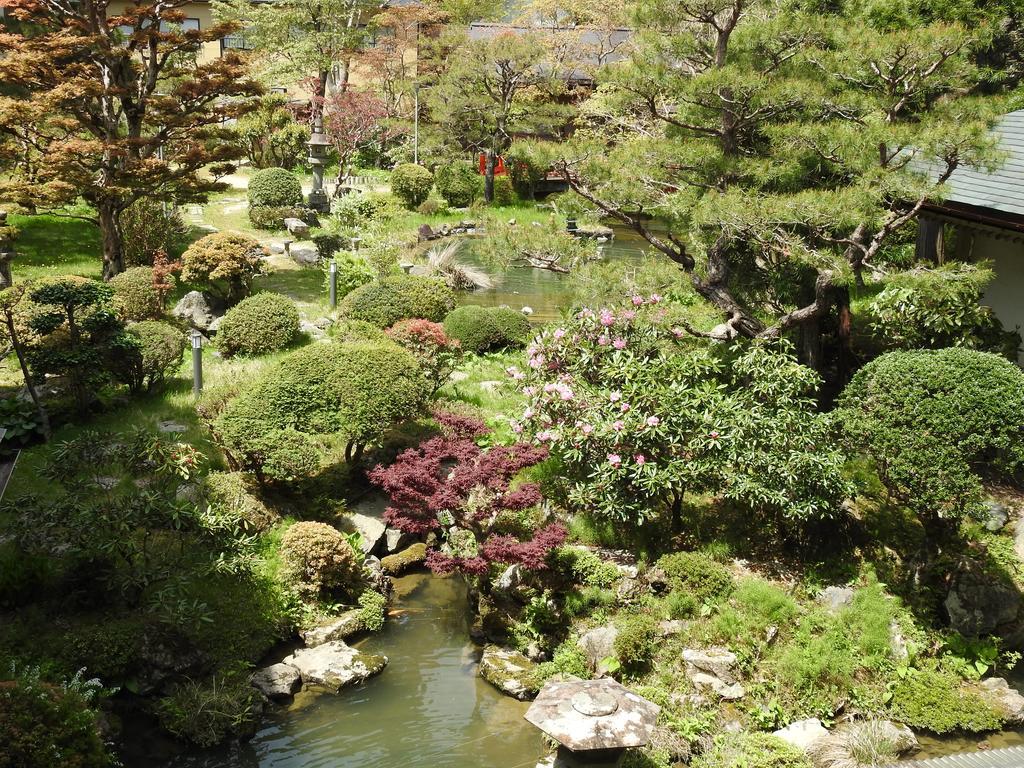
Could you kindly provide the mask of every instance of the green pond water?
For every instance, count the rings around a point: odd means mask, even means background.
[[[566,275],[540,269],[516,268],[505,270],[495,270],[475,257],[471,239],[466,239],[458,259],[483,269],[495,282],[494,289],[460,292],[458,299],[460,304],[476,304],[484,306],[496,306],[507,305],[517,310],[527,306],[532,309],[531,322],[535,324],[543,324],[559,318],[561,310],[571,304],[571,292]],[[621,228],[615,228],[615,238],[607,243],[599,244],[601,258],[611,260],[639,260],[644,253],[650,251],[650,246],[634,232]]]
[[[389,664],[381,674],[358,687],[344,690],[339,694],[300,694],[290,707],[271,709],[251,742],[230,749],[187,754],[156,761],[141,755],[125,762],[130,766],[165,766],[169,768],[442,768],[531,768],[545,752],[541,734],[522,719],[528,705],[502,695],[477,675],[477,649],[469,639],[466,587],[463,581],[416,574],[396,579],[392,612],[383,631],[355,645],[364,650],[389,656]]]

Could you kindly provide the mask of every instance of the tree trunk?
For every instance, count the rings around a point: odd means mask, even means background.
[[[800,325],[800,339],[804,364],[818,372],[822,371],[822,339],[820,319],[812,318]]]
[[[14,320],[13,314],[7,313],[5,319],[15,353],[18,360],[29,395],[36,409],[44,437],[48,441],[51,436],[51,429],[48,414],[34,386],[34,380],[26,361],[25,352],[20,340]]]
[[[109,203],[102,203],[98,206],[99,222],[102,236],[103,258],[103,280],[108,281],[125,269],[122,245],[122,237],[118,220],[119,212],[116,206]]]
[[[495,173],[496,161],[496,154],[493,148],[489,148],[486,153],[485,160],[485,174],[484,197],[485,202],[489,204],[493,202],[494,198]]]

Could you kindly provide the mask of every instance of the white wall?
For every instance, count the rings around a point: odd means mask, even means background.
[[[988,260],[994,265],[995,278],[986,290],[982,302],[993,309],[1007,330],[1017,329],[1024,334],[1024,242],[1018,239],[998,238],[986,231],[972,230],[973,240],[970,244],[970,259],[975,260]],[[959,242],[958,255],[964,253],[961,249],[966,243]],[[972,238],[962,236],[958,239],[970,242]]]

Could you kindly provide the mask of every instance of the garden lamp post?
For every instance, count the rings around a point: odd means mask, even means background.
[[[330,202],[323,187],[325,167],[327,163],[327,154],[330,143],[323,131],[322,116],[318,115],[314,121],[312,132],[307,144],[309,152],[308,158],[313,174],[313,186],[308,198],[308,206],[317,212],[326,213],[330,211]]]
[[[197,329],[193,329],[190,336],[191,340],[193,369],[193,391],[195,396],[199,396],[203,387],[202,356],[202,335]]]
[[[333,311],[337,306],[337,276],[338,272],[336,259],[332,258],[329,265],[329,299],[330,307]]]
[[[413,83],[414,107],[414,164],[418,164],[419,127],[419,83]]]

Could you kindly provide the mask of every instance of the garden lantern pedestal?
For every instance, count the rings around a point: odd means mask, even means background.
[[[610,768],[621,764],[627,749],[647,745],[655,727],[660,707],[630,691],[614,680],[607,678],[598,680],[577,680],[546,683],[524,718],[560,744],[558,752],[544,764],[554,768]]]
[[[312,189],[308,197],[307,204],[309,208],[320,213],[330,213],[330,202],[323,186],[325,168],[328,158],[329,141],[324,133],[322,119],[318,116],[314,122],[310,138],[307,143],[309,153],[308,158],[313,174],[313,180]]]

